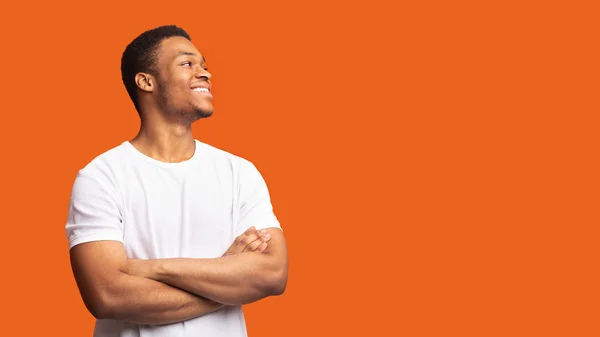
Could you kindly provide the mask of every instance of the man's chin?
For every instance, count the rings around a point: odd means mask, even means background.
[[[208,118],[208,117],[212,116],[212,115],[214,111],[213,109],[200,109],[196,111],[196,119]]]
[[[205,118],[209,117],[213,115],[214,111],[215,110],[211,109],[209,110],[202,110],[200,113],[201,118]]]

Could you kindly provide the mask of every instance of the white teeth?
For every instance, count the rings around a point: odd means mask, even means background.
[[[206,88],[194,88],[193,91],[204,92],[208,92],[210,91]]]

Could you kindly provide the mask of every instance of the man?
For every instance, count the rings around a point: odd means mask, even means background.
[[[287,249],[280,225],[273,212],[268,189],[261,175],[251,162],[196,140],[192,136],[191,125],[194,121],[211,116],[213,112],[210,75],[204,58],[184,30],[175,26],[163,26],[145,32],[132,41],[123,53],[121,67],[123,81],[142,122],[137,137],[99,155],[78,173],[73,186],[66,229],[73,271],[85,306],[97,318],[94,336],[142,336],[227,336],[247,336],[241,305],[284,293],[287,280]]]

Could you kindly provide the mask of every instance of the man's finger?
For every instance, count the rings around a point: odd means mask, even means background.
[[[247,245],[243,251],[244,252],[252,252],[256,251],[259,247],[261,245],[264,243],[261,239],[258,239]]]
[[[243,252],[253,252],[258,250],[263,243],[266,245],[266,244],[271,238],[270,234],[267,233],[258,237],[257,238],[256,240],[252,242],[247,245]]]
[[[254,226],[252,226],[249,228],[243,233],[238,236],[234,239],[234,243],[235,245],[239,245],[241,242],[243,240],[249,235],[256,232],[256,230]]]
[[[238,246],[244,250],[248,245],[257,240],[259,240],[259,236],[255,233],[248,235],[243,238],[242,238],[238,244]]]

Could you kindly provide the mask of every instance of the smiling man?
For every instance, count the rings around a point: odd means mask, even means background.
[[[142,122],[136,137],[104,152],[79,171],[73,185],[66,228],[73,272],[84,303],[96,319],[94,336],[146,337],[155,336],[247,336],[246,327],[241,306],[267,297],[283,294],[287,281],[287,248],[280,224],[273,211],[267,186],[257,168],[249,161],[194,139],[191,128],[192,122],[212,115],[211,75],[208,71],[205,58],[192,43],[189,34],[175,26],[163,26],[145,32],[132,41],[123,52],[121,67],[123,82]]]

